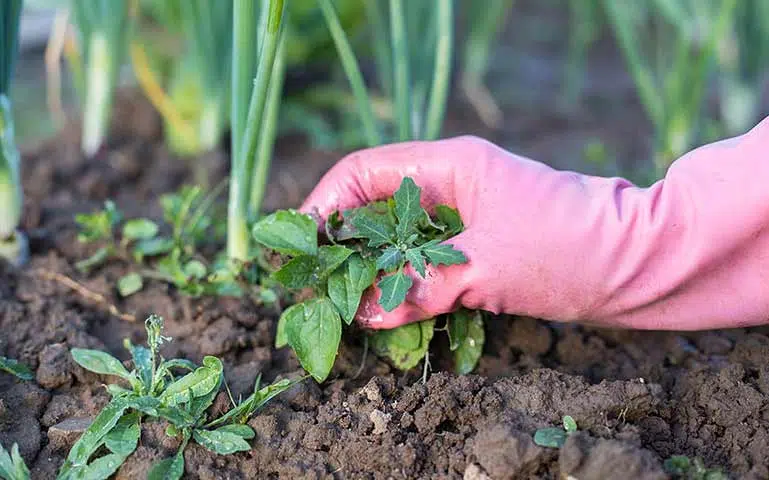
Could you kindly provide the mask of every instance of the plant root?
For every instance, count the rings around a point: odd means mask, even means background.
[[[131,314],[121,312],[116,306],[107,300],[104,296],[89,289],[66,275],[56,272],[51,272],[37,269],[32,273],[47,280],[56,282],[74,291],[84,298],[100,306],[105,309],[114,316],[122,320],[130,322],[136,322],[137,320],[135,316]]]

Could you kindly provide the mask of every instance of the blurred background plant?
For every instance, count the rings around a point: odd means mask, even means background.
[[[552,124],[552,118],[567,120],[576,130],[589,128],[591,118],[611,110],[626,110],[625,116],[642,114],[647,122],[634,138],[615,140],[596,131],[586,132],[577,149],[565,145],[563,157],[538,159],[568,168],[633,175],[644,184],[662,176],[672,160],[702,143],[746,131],[767,113],[763,95],[769,69],[769,3],[757,0],[454,0],[451,71],[446,134],[474,133],[491,139],[514,151],[536,154],[537,138],[548,132],[546,124],[536,132],[524,127],[522,117]],[[113,79],[99,83],[107,88],[87,87],[90,65],[98,65],[99,45],[108,44],[110,62],[123,65],[122,85],[137,85],[162,115],[168,147],[180,156],[194,158],[211,149],[223,148],[230,128],[227,95],[229,86],[228,43],[206,32],[226,29],[228,1],[124,0],[138,3],[133,22],[123,22],[119,14],[100,24],[100,1],[84,15],[78,14],[78,0],[29,0],[23,18],[30,19],[37,12],[50,12],[44,38],[51,32],[47,69],[66,101],[49,98],[49,105],[71,104],[74,91],[80,93],[80,107],[85,113],[83,140],[85,153],[93,152],[105,130],[103,120]],[[286,5],[290,31],[285,48],[285,83],[275,135],[302,135],[314,148],[347,151],[371,144],[370,127],[358,117],[358,103],[318,0],[293,0]],[[432,78],[425,73],[433,69],[435,1],[405,2],[402,21],[408,41],[409,119],[404,118],[404,102],[398,100],[388,37],[391,27],[386,1],[335,0],[331,2],[366,85],[371,112],[386,139],[405,138],[398,125],[410,125],[410,137],[421,138],[425,124],[424,111]],[[34,50],[25,50],[20,75],[31,75],[34,56]],[[67,58],[68,75],[56,75],[57,55]],[[644,165],[642,173],[627,170],[631,153]],[[41,102],[39,97],[21,90],[18,101]],[[624,78],[604,75],[607,65],[624,72]],[[622,143],[645,144],[643,152],[630,151]],[[581,153],[603,151],[601,163]],[[120,59],[119,38],[132,56]],[[114,79],[116,69],[108,65],[102,78]],[[633,99],[618,91],[632,84]],[[69,16],[53,17],[55,10],[69,9]],[[20,115],[24,124],[33,112],[25,109]],[[48,134],[62,124],[54,116]],[[115,40],[93,42],[100,36]]]

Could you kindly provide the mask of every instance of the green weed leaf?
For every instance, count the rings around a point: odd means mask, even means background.
[[[407,250],[405,255],[406,259],[411,265],[419,274],[423,278],[425,278],[426,272],[426,265],[425,258],[420,248],[413,248],[408,250]]]
[[[302,308],[294,311],[291,316],[287,318],[286,329],[286,336],[289,344],[295,352],[302,366],[306,370],[319,382],[324,381],[329,374],[334,363],[341,338],[341,318],[331,301],[327,298],[316,298],[301,303]]]
[[[115,375],[130,381],[136,378],[129,373],[120,361],[108,353],[96,350],[73,348],[71,354],[76,363],[88,370],[99,374],[110,375]]]
[[[138,241],[134,244],[133,251],[133,256],[137,262],[142,262],[144,258],[166,254],[172,251],[175,245],[172,239],[161,237],[156,237]]]
[[[29,367],[21,363],[16,360],[1,356],[0,357],[0,369],[14,375],[20,379],[25,380],[31,380],[34,378],[34,374]]]
[[[408,370],[414,367],[425,357],[434,334],[434,319],[408,324],[393,329],[379,330],[370,336],[372,348],[378,355],[388,357],[398,369]]]
[[[112,476],[119,468],[126,458],[124,455],[114,454],[108,454],[96,459],[85,467],[78,470],[77,478],[81,478],[91,480],[105,480]]]
[[[185,274],[188,278],[192,278],[197,280],[201,280],[206,276],[207,272],[207,268],[201,261],[197,260],[191,260],[186,263],[183,268]]]
[[[251,447],[247,441],[241,436],[235,433],[221,429],[212,431],[208,430],[202,430],[196,429],[193,433],[193,437],[197,443],[215,453],[221,455],[225,455],[243,451],[249,451]]]
[[[417,222],[425,213],[420,204],[421,188],[416,185],[411,177],[405,177],[402,182],[398,190],[394,193],[395,207],[395,213],[398,220],[398,224],[396,228],[396,232],[400,240],[404,241],[416,230]]]
[[[303,307],[299,304],[295,304],[283,311],[278,321],[276,329],[275,348],[282,348],[288,344],[286,329],[286,326],[290,318],[295,315],[303,315]]]
[[[174,406],[189,401],[190,391],[193,398],[201,397],[211,392],[219,383],[223,368],[222,362],[218,358],[211,356],[206,356],[201,367],[170,384],[160,396],[160,401],[169,406]]]
[[[316,283],[317,279],[315,274],[319,266],[317,257],[309,255],[300,255],[290,260],[271,275],[273,279],[279,282],[286,288],[296,290],[312,286]]]
[[[297,380],[284,379],[259,389],[259,382],[257,381],[254,388],[254,392],[245,400],[222,416],[209,423],[206,427],[211,428],[230,422],[230,424],[244,424],[257,411],[276,396],[292,387],[303,380]]]
[[[142,346],[131,346],[130,350],[135,369],[138,375],[142,385],[143,394],[149,393],[152,387],[153,383],[152,358],[152,354],[150,350]]]
[[[142,218],[137,219],[133,219],[126,222],[123,227],[122,234],[123,238],[129,240],[143,240],[150,239],[156,236],[159,231],[158,225],[154,222],[150,220]]]
[[[368,245],[371,247],[377,247],[391,243],[395,240],[396,235],[395,228],[395,217],[389,209],[382,211],[374,205],[354,210],[351,214],[350,222],[355,230],[355,237],[369,239]]]
[[[577,424],[575,420],[569,415],[567,415],[563,417],[563,425],[564,429],[567,433],[568,434],[573,433],[577,431]]]
[[[254,239],[261,244],[280,253],[293,256],[304,255],[317,255],[317,225],[309,215],[302,214],[294,210],[282,210],[274,213],[262,219],[254,225],[252,232]]]
[[[436,266],[443,265],[449,265],[462,264],[468,262],[463,252],[455,249],[450,244],[441,244],[436,240],[432,240],[421,247],[421,250],[427,258],[431,264]]]
[[[14,443],[11,448],[11,452],[6,451],[0,444],[0,478],[8,480],[30,480],[30,472],[19,452],[18,444]]]
[[[78,236],[79,241],[85,243],[103,240],[108,240],[112,238],[113,230],[122,220],[122,215],[112,201],[106,201],[104,209],[90,214],[76,214],[75,221],[80,228]]]
[[[181,445],[174,456],[163,460],[154,465],[148,473],[147,480],[177,480],[181,479],[184,472],[184,467],[185,465],[183,452],[186,447],[190,437],[186,434]]]
[[[231,424],[220,427],[215,431],[222,432],[231,433],[239,436],[246,440],[252,439],[255,437],[255,433],[253,429],[247,425],[241,424]]]
[[[384,249],[377,259],[376,262],[376,269],[384,271],[389,273],[395,271],[399,266],[400,268],[403,259],[403,255],[400,249],[396,247],[389,247]]]
[[[460,375],[465,375],[474,370],[482,354],[485,341],[485,334],[483,316],[480,311],[472,311],[465,309],[460,309],[450,315],[448,323],[450,343],[450,348],[453,352],[455,368],[456,372]]]
[[[445,205],[438,205],[435,209],[436,216],[438,221],[446,226],[445,236],[448,237],[454,236],[460,233],[464,230],[464,225],[457,210]]]
[[[317,275],[320,280],[324,280],[336,270],[354,251],[343,246],[335,245],[332,246],[320,246],[318,254],[319,266],[319,270]]]
[[[102,444],[105,436],[113,429],[120,419],[127,408],[127,403],[120,398],[116,398],[111,401],[101,411],[79,439],[75,443],[69,453],[64,467],[80,467],[85,466],[90,458]]]
[[[534,435],[534,442],[540,446],[552,448],[561,448],[567,439],[567,435],[563,428],[557,427],[553,427],[549,428],[543,428],[536,431]]]
[[[137,273],[133,272],[119,278],[117,285],[118,292],[123,297],[127,297],[140,291],[143,287],[143,278]]]
[[[75,266],[81,273],[87,273],[93,269],[105,263],[112,254],[113,250],[112,247],[105,247],[100,248],[91,256],[83,260],[76,262]]]
[[[122,416],[115,426],[109,432],[105,437],[105,445],[111,452],[125,458],[135,451],[140,437],[140,415],[137,413],[130,413]]]
[[[328,295],[347,324],[351,324],[357,312],[363,292],[372,285],[376,277],[377,270],[373,260],[365,259],[357,253],[350,256],[346,263],[329,277],[328,284]]]
[[[381,295],[379,303],[385,311],[390,312],[405,301],[406,296],[413,283],[412,279],[402,271],[385,277],[378,282],[378,286],[381,291]]]

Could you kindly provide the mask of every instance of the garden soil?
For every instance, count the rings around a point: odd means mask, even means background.
[[[308,379],[273,401],[249,422],[257,433],[251,452],[219,457],[192,443],[185,452],[186,478],[214,479],[269,478],[302,479],[368,478],[373,479],[510,479],[515,478],[664,479],[663,461],[673,454],[700,456],[708,467],[721,467],[734,478],[768,478],[769,328],[691,333],[627,332],[549,323],[535,319],[502,317],[489,321],[484,355],[476,372],[463,377],[452,374],[444,340],[438,346],[426,384],[420,368],[402,374],[363,350],[359,336],[347,335],[331,378],[321,386]],[[18,272],[4,266],[0,275],[0,354],[21,360],[36,370],[35,382],[23,382],[0,374],[0,443],[7,447],[17,441],[35,479],[53,479],[70,447],[108,399],[104,378],[85,371],[72,361],[68,350],[74,347],[104,349],[126,361],[123,338],[144,342],[143,318],[154,312],[164,317],[171,341],[161,352],[167,357],[185,357],[199,363],[204,355],[218,355],[225,361],[225,374],[234,396],[247,395],[258,373],[266,380],[303,374],[291,351],[273,349],[277,313],[237,299],[190,299],[163,283],[152,282],[140,293],[128,299],[118,298],[113,285],[127,267],[117,262],[84,277],[73,266],[91,251],[77,241],[73,214],[92,211],[111,198],[128,216],[147,215],[159,219],[158,195],[176,189],[191,178],[187,164],[169,154],[162,145],[159,121],[147,106],[130,95],[117,104],[120,127],[114,127],[109,147],[91,161],[81,157],[74,127],[24,154],[25,230],[30,234],[31,262]],[[340,155],[313,151],[293,139],[279,145],[266,205],[268,209],[296,206]],[[177,442],[165,436],[163,423],[145,423],[139,447],[116,475],[122,479],[142,479],[152,464],[174,453]],[[558,425],[563,415],[572,415],[580,428],[560,450],[536,446],[532,436],[538,428]],[[228,167],[225,154],[204,158],[212,183],[224,177]],[[222,410],[228,405],[223,393],[212,408]]]

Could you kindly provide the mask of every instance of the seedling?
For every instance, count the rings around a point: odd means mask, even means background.
[[[427,265],[440,266],[461,264],[467,261],[463,253],[444,242],[463,230],[463,224],[456,210],[444,205],[436,207],[436,218],[432,218],[420,205],[421,189],[407,176],[393,198],[332,215],[323,227],[330,244],[318,245],[318,225],[311,216],[288,210],[278,211],[258,222],[253,229],[254,237],[258,243],[289,259],[271,277],[291,291],[312,289],[312,297],[285,310],[279,319],[276,341],[276,347],[291,346],[303,367],[319,382],[325,380],[331,371],[341,338],[343,320],[349,326],[355,318],[363,293],[381,276],[376,285],[381,294],[379,302],[385,311],[391,311],[404,302],[413,282],[404,270],[408,264],[424,278]],[[414,367],[425,355],[433,335],[434,318],[423,322],[372,334],[374,351],[390,358],[396,366],[405,370]],[[452,347],[457,359],[458,370],[465,373],[473,368],[480,354],[484,338],[480,312],[473,313],[462,310],[450,316],[448,329]]]
[[[0,444],[0,479],[5,480],[30,480],[30,472],[19,452],[18,444],[14,443],[10,453]]]
[[[4,0],[0,5],[0,205],[0,257],[15,265],[20,265],[26,262],[28,255],[28,243],[25,235],[18,229],[21,217],[23,200],[20,176],[20,155],[15,142],[14,123],[9,95],[14,66],[18,52],[18,34],[22,0]]]
[[[12,359],[2,356],[0,356],[0,370],[7,372],[14,375],[20,379],[25,380],[31,380],[34,378],[34,374],[29,367],[21,363],[16,360]]]
[[[569,436],[577,431],[577,425],[574,419],[570,415],[564,416],[562,421],[563,423],[562,427],[555,427],[543,428],[536,431],[534,435],[534,442],[540,446],[552,448],[561,448]]]
[[[221,184],[206,195],[199,186],[184,187],[178,192],[162,196],[160,201],[164,214],[164,222],[160,225],[150,219],[140,218],[127,220],[112,201],[107,201],[103,209],[89,214],[80,214],[75,217],[80,228],[79,241],[100,246],[91,256],[77,263],[77,268],[85,274],[111,261],[122,261],[134,266],[132,271],[119,279],[116,286],[121,296],[126,297],[134,294],[142,289],[147,279],[154,279],[172,284],[183,293],[195,297],[203,295],[240,296],[247,294],[259,302],[270,302],[269,290],[256,287],[255,265],[229,262],[225,257],[215,258],[212,263],[201,253],[202,249],[223,238],[224,232],[217,230],[219,215],[212,211],[214,201],[225,185]]]
[[[666,472],[676,479],[691,480],[726,480],[728,477],[718,468],[709,469],[705,467],[704,463],[701,458],[697,457],[692,460],[689,457],[681,455],[675,455],[665,460],[663,465]]]
[[[211,419],[206,412],[221,389],[224,379],[222,361],[215,357],[205,356],[202,367],[183,359],[166,360],[159,355],[159,345],[172,340],[162,335],[163,320],[157,316],[150,316],[145,323],[147,334],[147,347],[133,345],[126,338],[125,347],[132,355],[133,369],[129,372],[119,360],[107,353],[95,350],[73,349],[71,353],[74,361],[87,370],[100,374],[119,377],[123,384],[110,384],[106,386],[112,398],[71,449],[58,475],[57,479],[96,478],[109,478],[135,450],[140,436],[142,420],[147,417],[165,420],[169,425],[166,432],[169,436],[181,438],[181,445],[176,455],[155,465],[150,474],[150,478],[180,479],[184,468],[183,451],[189,441],[194,440],[204,447],[220,455],[249,450],[248,440],[254,438],[255,433],[246,423],[255,412],[273,398],[301,380],[282,380],[262,388],[258,377],[253,393],[219,418]],[[176,370],[188,370],[188,374],[181,376],[175,374]]]

